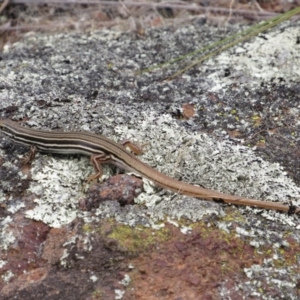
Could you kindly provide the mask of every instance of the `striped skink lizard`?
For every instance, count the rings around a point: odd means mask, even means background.
[[[256,207],[259,208],[283,211],[290,213],[300,213],[300,208],[282,203],[278,202],[264,201],[236,196],[222,193],[200,187],[176,180],[161,173],[141,161],[134,155],[129,152],[122,146],[103,136],[86,132],[71,132],[49,131],[30,129],[22,126],[8,119],[0,120],[0,131],[17,143],[32,147],[29,156],[23,161],[29,162],[34,158],[36,151],[46,152],[51,153],[82,154],[90,156],[91,160],[96,172],[90,179],[96,179],[102,175],[101,163],[111,163],[123,169],[135,172],[155,183],[158,186],[177,193],[214,202]]]

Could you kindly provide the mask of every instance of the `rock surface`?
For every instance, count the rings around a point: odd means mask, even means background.
[[[136,75],[137,71],[171,60],[209,44],[241,29],[235,26],[223,29],[194,24],[148,30],[143,37],[106,30],[85,35],[69,34],[46,35],[30,34],[21,42],[5,47],[0,59],[0,101],[1,117],[22,121],[24,126],[55,130],[85,130],[105,135],[117,141],[127,138],[141,144],[148,144],[141,159],[160,171],[175,178],[224,192],[273,201],[290,201],[299,206],[299,138],[300,58],[299,23],[286,23],[243,44],[229,50],[170,81],[166,79],[188,63],[179,62],[152,72]],[[93,172],[87,157],[39,154],[31,167],[22,166],[19,159],[27,150],[9,142],[5,137],[2,141],[0,177],[0,275],[1,299],[159,299],[299,299],[299,217],[255,209],[224,206],[153,189],[149,181],[144,181],[144,192],[137,197],[134,205],[121,205],[116,200],[122,201],[122,191],[113,189],[114,199],[108,191],[104,193],[108,199],[91,210],[83,210],[82,205],[89,202],[89,196],[84,189],[84,180]],[[127,189],[136,196],[134,183],[129,180]],[[104,180],[116,171],[106,166]],[[122,187],[121,176],[112,180],[118,187]]]

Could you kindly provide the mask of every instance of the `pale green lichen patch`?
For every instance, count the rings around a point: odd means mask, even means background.
[[[130,284],[131,280],[130,276],[127,274],[125,274],[123,279],[118,283],[120,283],[125,286],[128,286]]]
[[[208,61],[205,65],[210,66],[220,65],[224,66],[229,65],[234,66],[234,72],[229,78],[224,76],[217,72],[210,75],[211,77],[222,76],[223,84],[222,89],[234,82],[236,82],[237,77],[240,81],[246,82],[249,87],[251,84],[256,82],[250,78],[255,77],[261,80],[274,80],[275,77],[281,77],[288,81],[300,76],[300,63],[298,58],[299,52],[299,46],[295,42],[299,33],[299,27],[290,27],[288,31],[284,30],[275,30],[266,34],[265,34],[267,41],[259,37],[255,37],[255,41],[252,40],[243,44],[243,51],[239,52],[240,47],[234,48],[228,51],[223,52],[216,57]],[[228,52],[235,53],[238,55],[228,55]],[[218,90],[222,87],[215,86],[214,90]],[[220,70],[224,71],[221,67]]]
[[[23,203],[18,201],[19,202],[14,203],[10,205],[8,205],[7,210],[8,212],[13,213],[14,213],[23,208],[27,206]]]
[[[6,282],[6,283],[10,281],[10,278],[11,280],[14,276],[14,274],[9,270],[6,272],[1,276],[4,282]]]
[[[125,293],[125,291],[119,289],[115,289],[115,299],[117,300],[122,299]]]
[[[9,226],[13,221],[13,219],[9,216],[8,216],[0,221],[0,241],[1,241],[0,245],[0,249],[7,250],[8,250],[10,244],[11,244],[15,241],[15,237],[11,231],[9,230]]]
[[[37,196],[34,201],[37,205],[33,209],[26,211],[26,217],[36,220],[40,220],[53,227],[60,227],[61,225],[70,223],[77,216],[77,205],[79,197],[82,195],[84,180],[93,169],[89,166],[88,158],[82,157],[79,159],[71,159],[67,157],[60,157],[58,158],[43,159],[43,167],[33,164],[32,173],[33,180],[29,189],[33,193]]]
[[[0,261],[0,268],[2,268],[6,263],[7,265],[7,261],[1,260]]]

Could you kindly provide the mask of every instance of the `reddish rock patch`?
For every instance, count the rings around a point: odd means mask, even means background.
[[[223,233],[218,229],[210,229],[200,226],[195,228],[191,234],[184,235],[175,227],[169,226],[172,238],[168,241],[154,246],[148,251],[132,261],[136,269],[131,274],[134,284],[134,290],[128,291],[124,299],[173,299],[220,299],[220,288],[226,288],[229,292],[231,299],[241,299],[242,294],[235,290],[235,284],[247,279],[243,272],[243,268],[254,263],[256,256],[252,247],[238,238]]]

